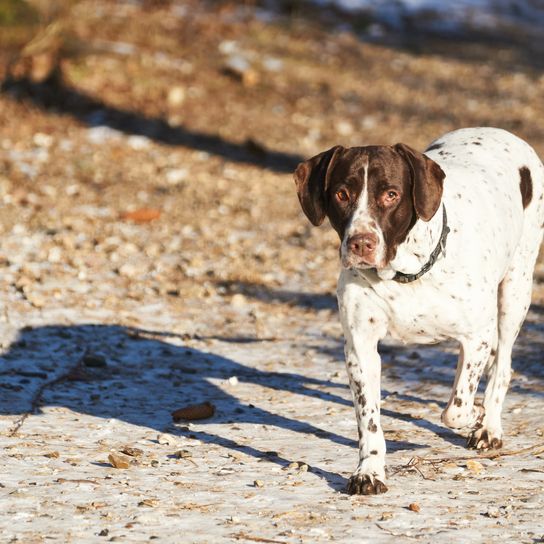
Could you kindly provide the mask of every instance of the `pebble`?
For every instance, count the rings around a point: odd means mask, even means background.
[[[107,362],[104,356],[97,354],[89,353],[82,356],[82,362],[86,367],[93,368],[103,368],[107,367]]]
[[[168,104],[175,107],[181,105],[185,100],[186,95],[184,87],[178,86],[174,86],[169,90],[167,98]]]
[[[166,171],[165,176],[166,181],[169,185],[176,186],[180,184],[186,180],[188,175],[188,170],[185,168],[178,168],[174,169],[170,169]]]
[[[178,443],[177,439],[173,436],[169,434],[165,433],[162,433],[157,436],[157,442],[162,445],[175,445]]]
[[[140,449],[135,447],[129,446],[124,446],[119,450],[123,453],[129,456],[134,457],[141,457],[143,454],[143,450]]]
[[[130,467],[130,463],[127,457],[120,455],[112,453],[108,454],[108,459],[111,464],[114,468],[121,469],[127,469]]]

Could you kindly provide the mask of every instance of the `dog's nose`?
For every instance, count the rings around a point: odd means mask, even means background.
[[[376,235],[371,233],[364,233],[351,236],[347,242],[347,247],[349,251],[356,255],[364,258],[364,257],[368,256],[374,252],[378,243],[378,239]]]

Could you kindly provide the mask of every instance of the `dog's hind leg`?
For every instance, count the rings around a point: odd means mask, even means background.
[[[450,428],[459,429],[467,427],[473,428],[480,424],[483,417],[483,408],[474,402],[479,382],[490,356],[496,337],[496,321],[486,326],[485,330],[476,331],[471,337],[461,339],[461,348],[453,387],[449,402],[442,415],[442,422]]]
[[[533,248],[528,248],[526,243],[518,247],[518,256],[514,260],[514,264],[510,269],[499,286],[498,299],[498,341],[494,359],[489,366],[487,376],[488,380],[484,397],[484,404],[485,414],[479,428],[474,429],[468,439],[467,446],[479,449],[502,448],[502,439],[503,433],[501,421],[501,415],[504,399],[510,382],[512,349],[528,310],[531,300],[533,270],[538,251],[538,242],[532,241]]]

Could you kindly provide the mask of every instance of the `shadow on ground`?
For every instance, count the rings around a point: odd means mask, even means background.
[[[88,127],[105,126],[129,135],[145,136],[158,143],[173,146],[182,146],[220,156],[234,162],[245,163],[273,170],[280,173],[291,173],[304,158],[295,154],[279,152],[267,149],[260,143],[248,140],[242,143],[230,142],[217,135],[172,126],[165,120],[159,117],[149,117],[137,112],[110,106],[100,100],[68,86],[63,82],[59,70],[42,83],[35,83],[25,78],[15,79],[7,76],[1,84],[0,91],[19,101],[28,101],[40,108],[63,115],[69,115]]]
[[[163,431],[171,422],[170,412],[184,406],[207,401],[216,405],[216,414],[212,419],[199,422],[197,431],[181,424],[176,427],[179,433],[285,466],[292,461],[259,447],[259,436],[251,446],[236,443],[229,428],[231,424],[249,423],[282,429],[349,447],[357,447],[354,440],[309,423],[260,408],[262,389],[255,389],[255,394],[244,402],[218,384],[235,375],[240,383],[259,384],[267,388],[320,399],[327,402],[350,406],[349,394],[344,385],[288,372],[268,372],[247,366],[228,358],[170,342],[182,343],[183,339],[173,334],[111,325],[79,325],[75,326],[49,326],[23,329],[0,360],[1,389],[0,414],[13,416],[15,422],[19,416],[30,411],[39,412],[41,406],[64,406],[74,411],[105,419],[114,418],[135,425]],[[335,489],[343,489],[345,478],[317,467],[311,467],[314,472],[325,479]],[[389,451],[418,449],[425,446],[404,441],[389,441]],[[207,423],[226,426],[221,434],[206,430]],[[45,389],[32,410],[33,400],[46,383]]]
[[[445,345],[452,348],[452,341],[438,346],[411,346],[399,347],[382,344],[380,349],[385,365],[385,374],[389,369],[402,376],[402,381],[424,381],[429,383],[452,386],[458,356],[451,353],[451,349],[447,352],[440,348]],[[515,345],[512,365],[515,376],[510,390],[541,396],[544,395],[544,365],[542,365],[542,353],[544,353],[544,307],[536,304],[532,306]],[[264,303],[281,304],[306,310],[328,310],[336,313],[338,309],[335,293],[307,293],[298,291],[274,288],[263,284],[239,281],[223,281],[218,284],[229,294],[239,293]],[[337,339],[327,338],[333,342],[324,342],[313,347],[319,351],[339,360],[343,360],[343,344]],[[421,403],[434,402],[444,406],[447,399],[426,401],[419,398],[404,399]],[[417,348],[417,356],[411,361],[398,356],[414,353]],[[485,378],[480,385],[480,392],[485,385]],[[537,383],[526,383],[531,379],[537,380]]]
[[[260,443],[259,435],[250,446],[236,442],[230,429],[231,424],[248,423],[281,429],[305,435],[307,439],[326,440],[341,446],[356,447],[356,441],[335,432],[326,430],[313,423],[289,417],[260,407],[263,389],[259,388],[241,394],[244,400],[235,396],[236,388],[228,388],[226,380],[235,375],[241,384],[256,384],[272,390],[315,398],[334,405],[351,406],[349,392],[344,384],[291,372],[270,372],[247,366],[230,358],[182,345],[188,340],[174,334],[113,325],[84,325],[25,328],[0,359],[0,414],[12,416],[14,423],[22,414],[39,411],[41,406],[64,406],[74,411],[105,419],[114,418],[135,425],[162,431],[171,424],[171,412],[177,408],[206,401],[212,402],[217,408],[216,415],[192,428],[182,425],[176,427],[178,433],[285,466],[291,462]],[[446,386],[453,376],[455,357],[451,354],[425,358],[422,373],[417,371],[421,361],[404,358],[406,350],[399,348],[387,348],[384,353],[385,373],[392,367],[403,382],[432,383],[436,381]],[[461,445],[464,439],[438,424],[412,417],[396,400],[424,404],[437,401],[394,391],[383,391],[389,403],[382,415],[393,419],[408,421],[439,436],[451,444]],[[514,389],[519,392],[543,395],[543,391],[534,389],[532,383],[543,384],[544,368],[531,359],[527,368],[524,361],[516,364],[516,371],[534,379],[531,383],[515,382]],[[345,486],[345,478],[317,467],[311,467],[315,473],[326,480],[332,488],[339,490]],[[387,442],[388,451],[414,450],[427,445],[400,440]],[[542,348],[543,326],[538,325],[539,343]],[[205,428],[213,423],[213,431]]]

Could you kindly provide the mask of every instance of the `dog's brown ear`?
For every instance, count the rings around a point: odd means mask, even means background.
[[[336,146],[311,158],[299,164],[296,169],[294,175],[298,197],[303,211],[314,226],[319,226],[324,220],[326,213],[326,193],[328,186],[328,176],[335,159],[343,146]]]
[[[412,193],[414,205],[418,217],[425,221],[429,221],[434,215],[438,209],[441,201],[443,190],[443,182],[446,175],[438,164],[421,153],[404,144],[400,143],[393,147],[403,158],[408,164],[410,168],[413,184],[413,193]]]

